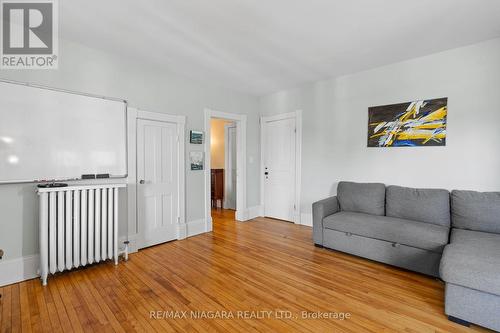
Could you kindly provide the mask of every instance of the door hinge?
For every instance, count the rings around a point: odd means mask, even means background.
[[[293,205],[294,210],[296,210],[296,204]]]
[[[178,224],[180,224],[180,217],[177,217]]]
[[[295,133],[297,133],[297,129],[295,127],[294,132]]]

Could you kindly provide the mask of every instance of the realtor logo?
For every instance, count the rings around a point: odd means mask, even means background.
[[[57,3],[53,0],[33,0],[29,1],[15,0],[1,0],[1,39],[1,69],[56,69],[58,61],[57,53],[58,49],[58,40]]]

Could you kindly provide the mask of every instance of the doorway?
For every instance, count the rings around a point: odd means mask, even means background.
[[[205,109],[205,131],[206,135],[205,146],[206,155],[205,184],[206,231],[212,231],[212,212],[222,212],[216,217],[234,215],[235,220],[242,221],[248,220],[248,213],[246,207],[246,115],[221,112]]]
[[[220,210],[227,209],[236,210],[236,176],[232,177],[236,172],[236,125],[230,120],[217,118],[210,121],[210,143],[211,195],[211,204],[212,210]]]
[[[301,127],[301,110],[296,112],[264,117],[261,118],[261,203],[263,207],[264,216],[300,224],[300,191]]]

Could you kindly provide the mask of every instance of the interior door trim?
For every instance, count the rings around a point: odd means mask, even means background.
[[[301,182],[301,164],[302,136],[302,110],[297,110],[293,112],[267,116],[261,116],[260,121],[261,144],[260,173],[260,196],[261,200],[260,203],[263,213],[265,210],[265,194],[264,177],[265,167],[264,162],[266,150],[265,143],[265,123],[267,122],[292,118],[295,118],[296,129],[295,156],[295,194],[294,207],[293,222],[296,224],[301,224],[301,211],[300,204]]]
[[[247,114],[242,114],[232,113],[213,110],[205,108],[204,111],[204,120],[205,138],[204,142],[205,160],[204,176],[205,180],[204,193],[205,191],[205,214],[204,218],[205,226],[205,232],[212,231],[212,223],[210,199],[210,132],[211,130],[210,121],[212,118],[230,120],[236,123],[237,137],[237,182],[236,215],[235,217],[237,221],[245,221],[249,220],[249,212],[247,208],[247,119]]]
[[[228,148],[228,144],[230,140],[230,129],[233,128],[236,130],[236,124],[234,123],[229,123],[224,125],[224,169],[225,167],[224,176],[224,192],[227,193],[227,184],[232,181],[232,172],[230,178],[228,170],[230,170],[229,165],[229,161],[232,157],[232,153],[230,149]],[[228,196],[224,194],[224,207],[228,207]]]

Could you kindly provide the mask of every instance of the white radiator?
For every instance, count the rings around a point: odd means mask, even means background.
[[[114,258],[114,263],[118,265],[118,188],[127,186],[123,184],[108,184],[106,185],[74,186],[55,188],[38,188],[39,200],[40,273],[43,285],[47,284],[47,275]]]

